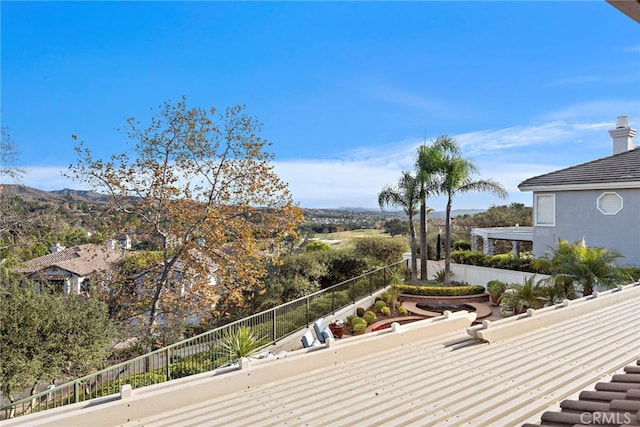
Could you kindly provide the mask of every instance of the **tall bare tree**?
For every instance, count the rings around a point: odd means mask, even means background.
[[[273,155],[265,150],[272,144],[259,136],[261,125],[240,106],[232,107],[220,115],[215,109],[189,108],[183,98],[177,103],[166,102],[158,110],[147,127],[143,127],[135,118],[128,119],[125,129],[131,148],[106,160],[93,158],[90,150],[80,141],[77,147],[78,161],[69,168],[69,176],[90,186],[93,190],[109,194],[114,207],[129,217],[128,230],[119,230],[149,236],[162,254],[157,271],[136,278],[137,294],[149,310],[144,318],[151,332],[158,320],[168,319],[186,305],[199,314],[213,312],[215,316],[223,316],[240,307],[253,295],[260,292],[267,260],[279,250],[282,240],[291,236],[302,217],[300,209],[294,205],[287,187],[274,172],[272,164]]]
[[[25,173],[24,169],[17,167],[14,163],[17,159],[19,155],[19,152],[16,147],[15,143],[11,137],[8,128],[2,125],[0,133],[0,186],[6,179],[17,180]]]

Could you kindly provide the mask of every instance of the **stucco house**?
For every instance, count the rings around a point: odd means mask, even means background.
[[[87,244],[74,246],[70,248],[65,248],[57,244],[51,250],[50,254],[27,261],[18,270],[37,282],[45,281],[54,287],[53,291],[78,294],[84,291],[88,282],[87,278],[96,272],[106,270],[124,258],[125,251],[95,244]]]
[[[588,246],[609,248],[620,252],[624,257],[618,263],[640,266],[640,149],[633,146],[633,140],[636,130],[629,127],[628,119],[625,115],[617,118],[616,128],[609,131],[613,141],[613,152],[610,156],[524,180],[518,186],[520,191],[533,191],[533,231],[532,235],[534,256],[538,257],[556,247],[558,239],[574,242],[584,238]]]

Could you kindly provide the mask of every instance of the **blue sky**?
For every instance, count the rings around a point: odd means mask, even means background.
[[[618,115],[628,115],[632,127],[640,128],[640,25],[602,0],[594,1],[546,2],[192,2],[1,2],[2,70],[2,122],[21,154],[17,163],[28,171],[21,183],[45,190],[80,187],[59,175],[75,158],[71,135],[76,133],[99,158],[125,151],[125,136],[115,129],[122,127],[126,117],[148,118],[150,108],[185,95],[190,106],[223,108],[241,103],[264,124],[262,135],[273,143],[276,172],[287,182],[296,202],[303,207],[377,207],[377,194],[384,185],[396,183],[402,169],[412,169],[417,146],[444,133],[458,138],[466,156],[476,162],[483,178],[493,178],[506,186],[510,197],[504,201],[483,193],[457,197],[453,208],[482,208],[519,201],[531,206],[531,194],[518,192],[517,184],[529,177],[612,154],[609,133]],[[443,198],[429,202],[437,210],[445,209]]]

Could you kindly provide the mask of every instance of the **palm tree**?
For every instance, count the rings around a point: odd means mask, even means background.
[[[403,171],[396,188],[386,186],[378,195],[378,204],[382,210],[386,206],[392,206],[401,207],[405,213],[409,218],[409,227],[411,254],[411,282],[413,285],[417,284],[417,251],[415,229],[413,222],[419,198],[419,187],[417,179],[408,172]]]
[[[490,192],[502,198],[506,198],[507,192],[501,184],[491,179],[474,179],[478,172],[477,167],[470,161],[461,157],[459,154],[446,154],[440,161],[438,170],[442,174],[440,179],[440,193],[447,196],[446,214],[445,223],[445,282],[449,282],[451,274],[450,269],[451,248],[450,221],[453,197],[458,194],[468,193],[474,191],[483,191]]]
[[[548,256],[552,278],[576,284],[582,288],[583,296],[591,295],[595,287],[608,289],[631,279],[622,272],[616,265],[615,260],[623,256],[616,251],[600,247],[587,247],[584,239],[572,244],[563,240],[559,240],[558,247]]]
[[[460,150],[458,144],[454,139],[446,135],[441,135],[430,145],[424,144],[418,148],[418,157],[416,162],[417,176],[420,186],[420,249],[421,247],[420,260],[421,272],[420,277],[425,280],[427,279],[427,218],[429,211],[426,206],[426,201],[429,196],[438,194],[440,187],[439,181],[440,175],[440,167],[443,158],[447,155],[460,155]]]

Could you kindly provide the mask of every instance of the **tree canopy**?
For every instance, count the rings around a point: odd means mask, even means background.
[[[167,322],[181,315],[184,305],[204,316],[224,316],[260,291],[270,255],[277,254],[283,240],[291,236],[301,218],[300,210],[294,205],[286,184],[273,172],[272,155],[266,150],[271,144],[259,135],[262,127],[256,119],[246,114],[242,106],[229,107],[221,114],[214,109],[189,108],[184,98],[176,103],[166,102],[158,110],[146,127],[134,118],[128,119],[124,130],[131,148],[106,160],[94,159],[89,149],[81,141],[76,148],[79,160],[69,168],[69,176],[109,196],[113,205],[127,220],[117,232],[147,237],[162,255],[160,260],[148,274],[138,274],[134,282],[136,294],[148,309],[143,322],[152,329],[159,319]]]
[[[87,298],[75,295],[49,294],[10,280],[10,272],[4,270],[2,276],[3,280],[0,289],[0,353],[2,357],[0,364],[0,385],[3,395],[14,401],[28,388],[34,388],[42,382],[50,383],[64,375],[81,376],[101,366],[110,354],[115,334],[114,324],[109,320],[106,306],[95,298]]]

